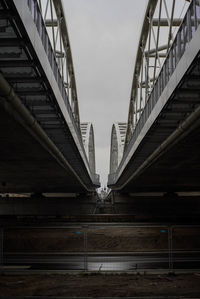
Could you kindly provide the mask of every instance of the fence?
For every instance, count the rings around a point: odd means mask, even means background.
[[[18,267],[33,270],[70,270],[89,271],[137,271],[151,269],[165,269],[169,270],[186,268],[189,269],[200,268],[199,256],[200,248],[200,226],[174,226],[162,225],[164,226],[152,225],[147,226],[141,225],[132,226],[130,225],[119,225],[115,226],[111,225],[84,225],[82,226],[60,227],[28,227],[6,228],[1,228],[1,269],[2,271],[9,267]]]

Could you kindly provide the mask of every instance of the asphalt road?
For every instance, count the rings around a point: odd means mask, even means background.
[[[34,270],[83,270],[85,269],[91,271],[124,271],[152,269],[169,269],[169,254],[166,252],[142,252],[144,253],[120,254],[82,254],[52,253],[8,253],[4,254],[3,261],[4,266],[23,267]],[[200,251],[185,252],[187,251],[174,252],[172,255],[173,269],[200,269]]]

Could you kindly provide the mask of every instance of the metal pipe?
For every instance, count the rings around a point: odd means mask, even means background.
[[[57,27],[58,25],[58,20],[54,19],[55,20],[48,19],[44,21],[46,22],[45,23],[46,27],[54,27],[52,26]]]
[[[161,68],[160,60],[160,56],[158,51],[158,47],[160,34],[160,22],[161,16],[162,4],[162,0],[160,0],[159,13],[158,26],[157,33],[156,48],[156,53],[154,63],[153,81],[153,85],[155,81],[156,72],[157,68],[157,59],[159,62]]]
[[[0,256],[0,271],[1,275],[3,274],[4,270],[4,229],[5,228],[1,227],[0,232],[0,251],[1,249]]]
[[[66,169],[70,169],[73,174],[84,188],[89,191],[91,191],[94,189],[89,189],[81,180],[70,165],[62,154],[55,145],[46,134],[37,122],[35,118],[31,115],[27,108],[23,105],[19,97],[16,95],[14,90],[5,79],[0,72],[0,102],[8,112],[28,130],[39,142],[57,161],[62,167]],[[2,104],[2,98],[5,101]]]
[[[170,22],[169,31],[168,38],[168,42],[167,53],[168,51],[170,46],[170,42],[173,38],[172,29],[172,25],[174,14],[175,4],[175,0],[173,0],[172,7]]]
[[[161,26],[168,27],[168,20],[165,18],[160,19],[160,22],[158,18],[154,18],[152,22],[152,25],[155,26]],[[173,25],[171,26],[179,27],[181,25],[182,21],[182,19],[174,18],[171,23]]]
[[[157,49],[155,48],[148,50],[150,51],[145,51],[145,55],[148,56],[150,54],[155,54],[160,51],[166,50],[168,46],[167,44],[165,45],[159,46]]]
[[[165,53],[159,53],[159,58],[166,58],[167,56],[167,54]],[[157,53],[152,54],[148,55],[149,58],[153,58],[157,57]]]

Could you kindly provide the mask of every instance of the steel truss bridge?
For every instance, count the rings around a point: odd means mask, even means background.
[[[93,192],[99,185],[99,177],[96,173],[94,134],[92,123],[81,123],[79,112],[78,97],[71,49],[64,11],[61,0],[0,0],[0,138],[2,146],[0,148],[0,193],[50,193],[61,192],[84,193]],[[113,125],[111,137],[110,170],[108,185],[114,190],[125,192],[179,192],[200,190],[199,170],[200,166],[199,146],[200,86],[200,66],[199,62],[200,44],[200,0],[185,1],[149,0],[147,5],[137,51],[130,98],[130,102],[127,122],[118,122]]]
[[[200,190],[200,157],[199,153],[200,139],[200,25],[200,0],[185,1],[149,0],[146,10],[138,46],[132,84],[128,117],[127,123],[123,123],[123,131],[121,123],[114,124],[111,136],[110,171],[108,185],[114,190],[121,192],[188,192]]]
[[[67,192],[82,193],[93,192],[99,185],[99,177],[96,173],[95,164],[94,134],[92,123],[80,123],[78,99],[72,56],[67,28],[64,11],[61,0],[38,1],[34,0],[0,0],[0,128],[0,138],[1,142],[0,153],[0,193],[20,193]]]

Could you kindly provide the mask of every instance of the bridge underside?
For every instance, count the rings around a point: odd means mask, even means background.
[[[0,151],[0,192],[47,192],[83,192],[85,190],[73,173],[68,169],[61,166],[55,158],[49,153],[43,147],[23,126],[16,121],[0,106],[0,128],[1,126],[0,135],[1,144]]]
[[[132,191],[136,192],[157,191],[163,192],[194,191],[200,191],[200,157],[199,153],[200,143],[200,126],[194,130],[191,134],[184,138],[176,144],[170,147],[170,149],[149,166],[142,174],[133,180],[132,180],[122,189],[126,192],[130,192]]]
[[[200,157],[199,153],[200,143],[200,117],[199,113],[200,101],[200,71],[198,54],[190,67],[187,71],[158,116],[150,128],[127,165],[117,182],[112,186],[113,190],[120,190],[120,192],[149,192],[154,191],[169,192],[196,191],[200,191]]]
[[[26,1],[0,1],[0,128],[0,138],[1,142],[0,155],[0,192],[26,192],[30,193],[37,192],[68,192],[85,193],[95,190],[95,186],[88,162],[85,154],[80,133],[74,119],[67,95],[62,81],[54,53],[42,22],[37,27],[33,19]],[[43,36],[43,44],[41,38]]]

